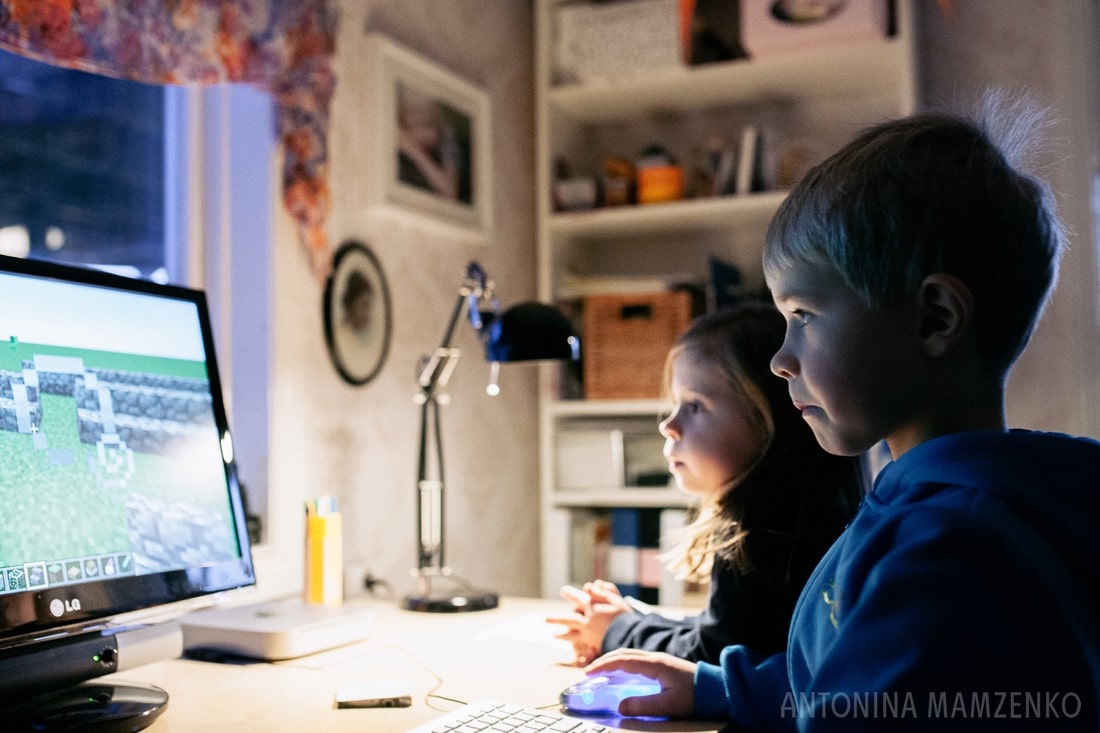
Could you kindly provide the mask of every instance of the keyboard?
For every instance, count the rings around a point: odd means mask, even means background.
[[[412,729],[407,733],[442,733],[474,731],[522,731],[526,733],[536,733],[544,731],[555,733],[610,733],[611,728],[590,722],[567,717],[554,711],[521,706],[488,699],[471,702],[426,724]]]

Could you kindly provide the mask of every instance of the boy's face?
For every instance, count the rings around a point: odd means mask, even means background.
[[[787,380],[791,397],[823,448],[833,454],[854,455],[864,451],[886,438],[895,457],[919,441],[920,412],[927,408],[926,378],[922,377],[923,364],[917,308],[907,304],[884,310],[867,308],[831,265],[799,264],[771,274],[766,278],[776,304],[788,321],[784,343],[772,360],[772,371]]]

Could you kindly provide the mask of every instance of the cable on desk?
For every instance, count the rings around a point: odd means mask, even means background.
[[[434,710],[445,713],[450,711],[432,704],[432,699],[441,700],[461,706],[469,704],[471,701],[448,697],[435,692],[442,686],[444,681],[442,677],[424,663],[409,650],[397,644],[387,644],[386,647],[391,647],[401,652],[436,680],[436,684],[424,694],[424,704]],[[536,709],[545,710],[559,707],[557,703],[538,706],[531,706]]]
[[[398,644],[387,644],[379,648],[390,648],[395,649],[403,654],[415,664],[422,669],[435,680],[435,684],[424,694],[424,703],[429,707],[440,712],[448,712],[433,705],[429,702],[431,698],[436,698],[460,704],[467,704],[463,701],[435,694],[435,691],[439,689],[443,684],[443,680],[441,676],[429,667],[408,649]]]

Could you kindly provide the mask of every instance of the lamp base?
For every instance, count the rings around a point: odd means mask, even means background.
[[[447,613],[481,611],[493,609],[499,607],[499,595],[486,591],[471,591],[469,592],[459,592],[449,595],[444,594],[412,595],[405,598],[402,603],[402,607],[406,610],[421,612]]]

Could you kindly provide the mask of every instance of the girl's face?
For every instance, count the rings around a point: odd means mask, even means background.
[[[669,463],[669,468],[682,492],[707,500],[718,500],[729,490],[732,482],[746,472],[762,453],[766,442],[766,429],[763,419],[747,397],[731,388],[723,370],[713,364],[700,362],[689,350],[674,358],[671,371],[672,412],[658,427],[665,439],[664,454]]]

